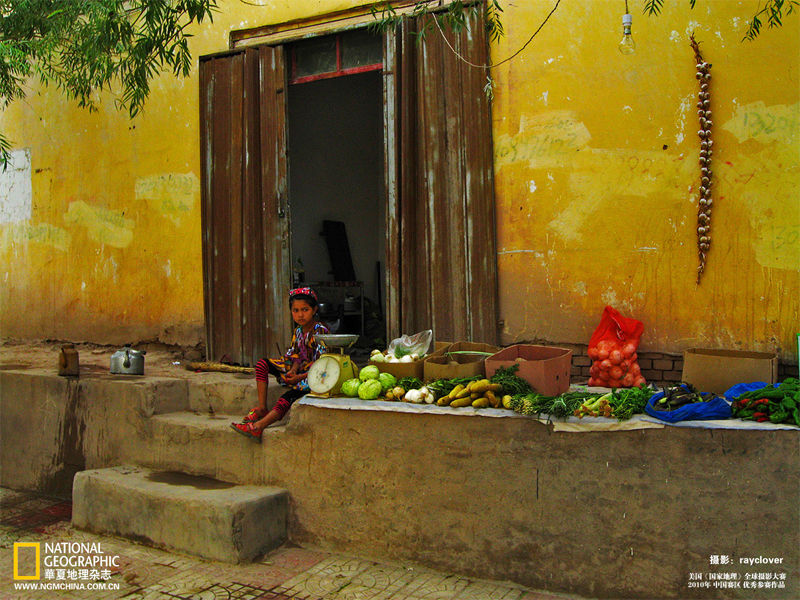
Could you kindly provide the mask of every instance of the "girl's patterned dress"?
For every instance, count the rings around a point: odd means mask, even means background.
[[[317,360],[322,353],[323,347],[315,341],[316,334],[326,334],[330,332],[322,322],[316,322],[308,333],[303,333],[302,328],[298,326],[294,331],[290,346],[282,358],[278,359],[266,359],[278,372],[277,378],[282,385],[305,392],[309,391],[309,386],[305,379],[291,386],[283,381],[283,374],[287,373],[295,363],[299,363],[296,373],[306,373],[313,362]]]
[[[294,364],[298,364],[297,373],[307,373],[311,365],[323,352],[323,348],[315,339],[316,335],[329,333],[327,326],[317,321],[308,333],[302,332],[302,327],[298,326],[294,331],[290,345],[283,357],[276,359],[261,359],[255,366],[256,380],[266,382],[269,374],[274,375],[280,384],[289,388],[276,403],[275,409],[280,410],[282,418],[296,399],[308,393],[309,387],[306,378],[294,384],[287,384],[282,377],[291,369]]]

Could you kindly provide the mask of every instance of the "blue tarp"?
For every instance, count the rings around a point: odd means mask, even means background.
[[[666,422],[672,423],[680,421],[711,420],[727,419],[731,418],[731,404],[721,397],[715,396],[707,401],[687,404],[675,410],[669,411],[657,410],[654,405],[665,396],[665,391],[660,391],[651,396],[645,408],[645,412],[649,415]],[[689,389],[687,385],[682,385],[685,389]]]

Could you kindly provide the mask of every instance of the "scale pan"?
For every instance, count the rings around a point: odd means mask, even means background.
[[[359,336],[358,334],[316,334],[315,339],[321,343],[327,348],[348,348],[354,344],[358,340]]]

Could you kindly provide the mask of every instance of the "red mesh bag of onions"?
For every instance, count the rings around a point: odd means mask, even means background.
[[[589,385],[614,388],[623,387],[637,387],[646,383],[639,366],[637,351],[644,327],[642,322],[632,318],[623,316],[611,306],[605,306],[600,323],[591,337],[588,348],[588,354],[592,362],[590,373]]]

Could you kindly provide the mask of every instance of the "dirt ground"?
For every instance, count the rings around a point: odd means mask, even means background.
[[[0,370],[20,369],[51,370],[57,374],[60,349],[66,342],[52,340],[30,341],[3,339],[0,343]],[[193,371],[187,370],[186,364],[203,360],[202,350],[194,347],[187,348],[162,344],[143,344],[135,347],[136,350],[145,351],[145,375],[153,376],[190,377]],[[112,354],[121,348],[117,346],[106,346],[88,343],[77,343],[75,347],[79,355],[80,368],[96,371],[110,371],[110,361]]]

